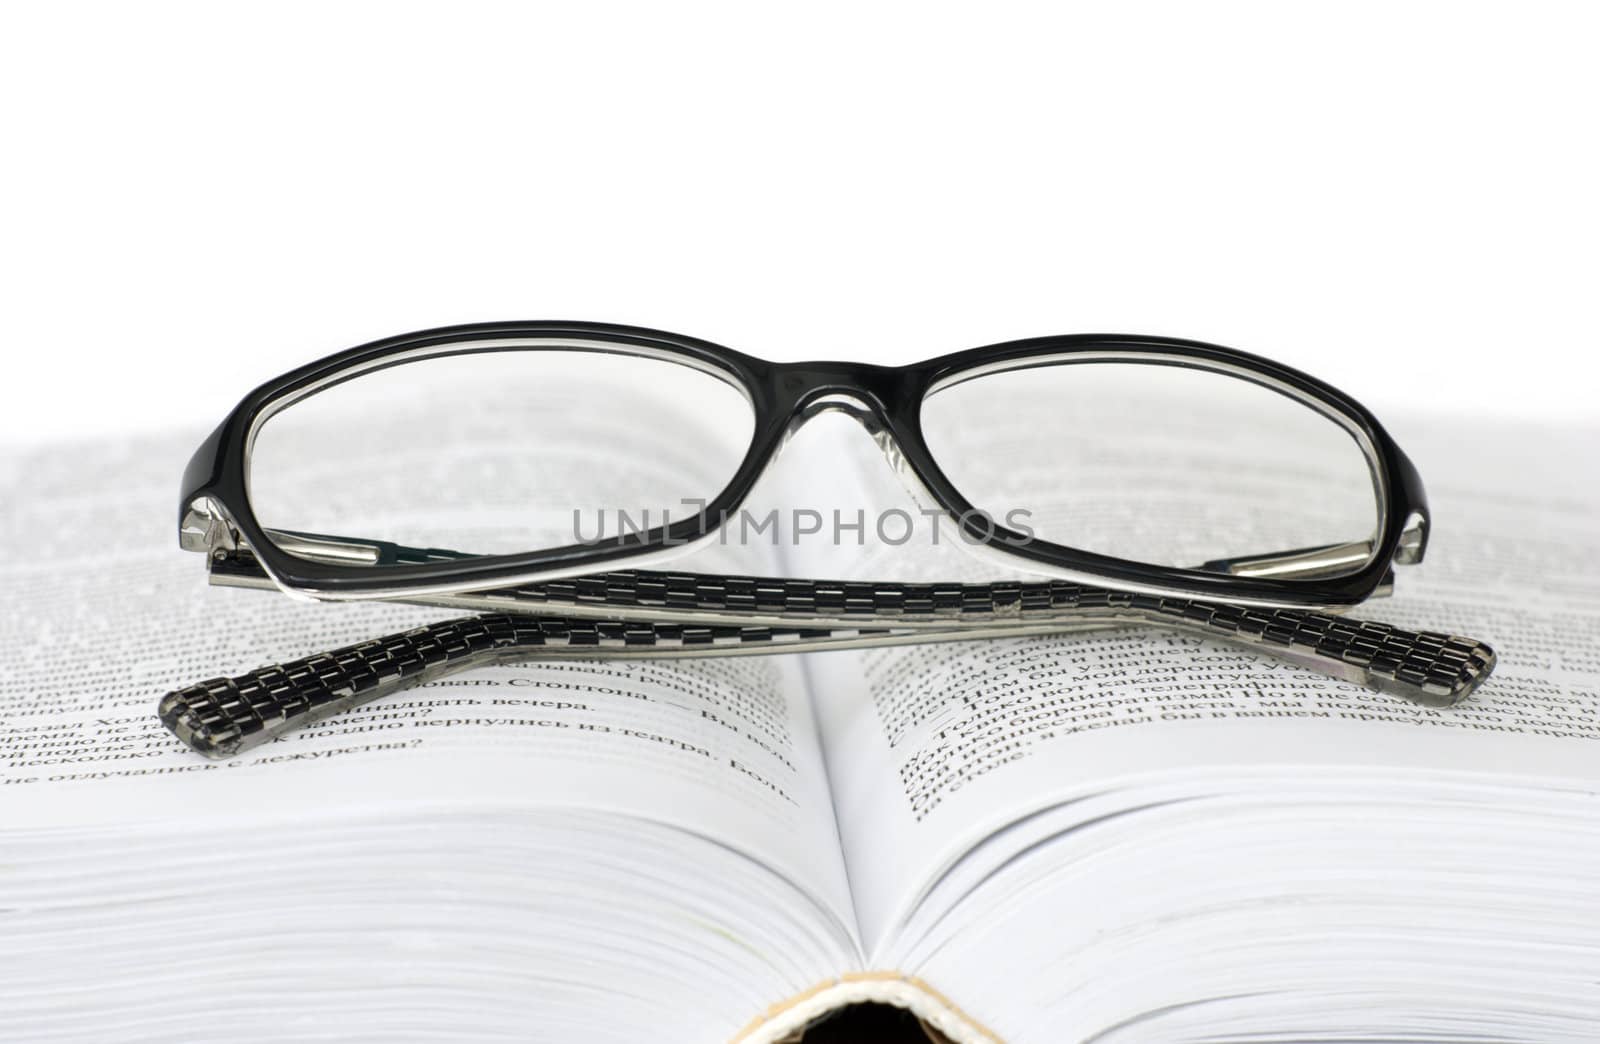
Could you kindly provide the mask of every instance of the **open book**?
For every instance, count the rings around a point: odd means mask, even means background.
[[[277,594],[207,588],[195,557],[174,548],[172,491],[195,436],[54,448],[0,456],[3,616],[0,620],[0,1020],[6,1039],[780,1041],[841,1004],[873,999],[906,1007],[953,1041],[1593,1040],[1600,1016],[1600,598],[1600,435],[1415,423],[1395,430],[1428,479],[1437,519],[1428,562],[1355,616],[1481,637],[1497,646],[1500,669],[1465,707],[1428,710],[1226,644],[1152,628],[857,651],[706,660],[519,663],[436,680],[221,762],[185,751],[153,714],[163,691],[439,619],[440,610],[380,604],[305,604]],[[851,578],[974,578],[961,551],[875,547],[869,530],[860,546],[715,548],[685,569]],[[818,423],[801,436],[761,503],[876,505],[898,494],[866,438]]]

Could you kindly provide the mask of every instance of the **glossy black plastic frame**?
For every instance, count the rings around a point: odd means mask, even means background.
[[[196,452],[185,471],[179,506],[180,527],[192,504],[210,499],[279,585],[296,592],[327,598],[393,597],[405,591],[482,590],[546,577],[624,568],[646,555],[706,538],[736,510],[796,424],[824,409],[844,408],[896,448],[906,468],[967,536],[1043,572],[1133,590],[1256,604],[1342,608],[1362,602],[1383,584],[1404,543],[1403,561],[1420,561],[1429,527],[1425,493],[1415,468],[1374,417],[1354,399],[1306,374],[1257,356],[1201,342],[1149,336],[1084,334],[1034,338],[967,350],[896,368],[855,362],[773,363],[690,337],[641,328],[579,322],[543,321],[460,325],[403,335],[337,353],[269,381],[248,394]],[[747,393],[756,419],[750,445],[728,486],[692,518],[595,544],[377,568],[312,560],[282,550],[256,520],[248,494],[248,454],[257,426],[285,404],[366,372],[429,357],[503,349],[541,350],[535,345],[505,343],[538,339],[591,342],[592,348],[676,360],[723,377]],[[1302,401],[1340,423],[1360,442],[1373,467],[1380,509],[1375,548],[1364,566],[1345,575],[1287,579],[1151,566],[1032,539],[989,520],[948,481],[925,444],[919,419],[923,401],[934,390],[982,371],[1091,360],[1118,360],[1199,368],[1246,379]]]

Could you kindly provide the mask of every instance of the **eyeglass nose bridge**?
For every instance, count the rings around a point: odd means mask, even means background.
[[[772,387],[778,409],[787,413],[781,443],[786,445],[807,422],[826,413],[839,413],[858,423],[877,444],[898,472],[905,468],[904,450],[899,440],[905,437],[898,420],[912,379],[906,368],[851,362],[803,362],[775,366]]]
[[[886,428],[886,423],[880,406],[861,394],[850,391],[827,391],[799,402],[791,414],[787,429],[787,435],[791,436],[813,418],[829,413],[844,414],[857,422],[871,435],[878,437]]]
[[[902,440],[909,438],[902,418],[897,424],[895,413],[908,393],[895,382],[906,377],[904,371],[864,364],[799,364],[789,373],[780,375],[780,389],[789,396],[789,413],[779,446],[785,446],[810,420],[828,413],[839,413],[858,423],[879,449],[913,505],[926,515],[945,515],[952,510],[937,496],[912,461]],[[767,461],[770,467],[775,461],[776,453]],[[912,432],[909,436],[914,442],[918,436]]]
[[[816,395],[799,403],[791,414],[782,442],[786,445],[805,424],[814,418],[829,413],[843,414],[858,423],[878,447],[905,488],[920,508],[933,508],[938,502],[921,478],[914,473],[896,434],[892,431],[883,408],[880,404],[856,392],[836,390]]]
[[[775,397],[781,408],[786,407],[789,415],[785,433],[790,436],[812,418],[827,413],[842,413],[859,423],[875,439],[891,426],[890,415],[904,390],[898,386],[906,377],[900,368],[848,362],[804,362],[776,366],[773,373]]]

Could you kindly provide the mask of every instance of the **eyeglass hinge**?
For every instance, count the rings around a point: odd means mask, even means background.
[[[1422,512],[1413,511],[1406,519],[1394,559],[1397,564],[1408,565],[1420,563],[1423,559],[1427,543],[1429,526],[1428,519]]]
[[[215,551],[233,551],[240,547],[241,542],[238,532],[230,524],[210,498],[203,498],[190,504],[186,510],[180,523],[179,544],[183,550],[209,554]]]

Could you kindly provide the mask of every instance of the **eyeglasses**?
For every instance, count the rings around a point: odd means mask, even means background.
[[[1494,653],[1480,641],[1331,616],[1393,588],[1393,567],[1422,560],[1430,521],[1418,472],[1366,408],[1333,388],[1281,364],[1213,345],[1156,337],[1069,335],[1012,342],[895,368],[845,362],[776,364],[680,335],[597,323],[533,322],[462,326],[410,334],[345,351],[291,372],[251,392],[197,451],[183,478],[179,544],[207,555],[211,582],[329,600],[381,599],[480,612],[166,695],[159,716],[193,749],[220,758],[382,694],[472,666],[513,659],[744,654],[1029,635],[1142,623],[1184,629],[1262,649],[1339,678],[1436,706],[1460,701],[1493,669]],[[800,426],[827,411],[856,419],[881,447],[919,509],[868,524],[890,543],[919,522],[1012,578],[984,583],[843,581],[663,571],[666,561],[729,542],[786,530],[746,509],[747,496]]]

